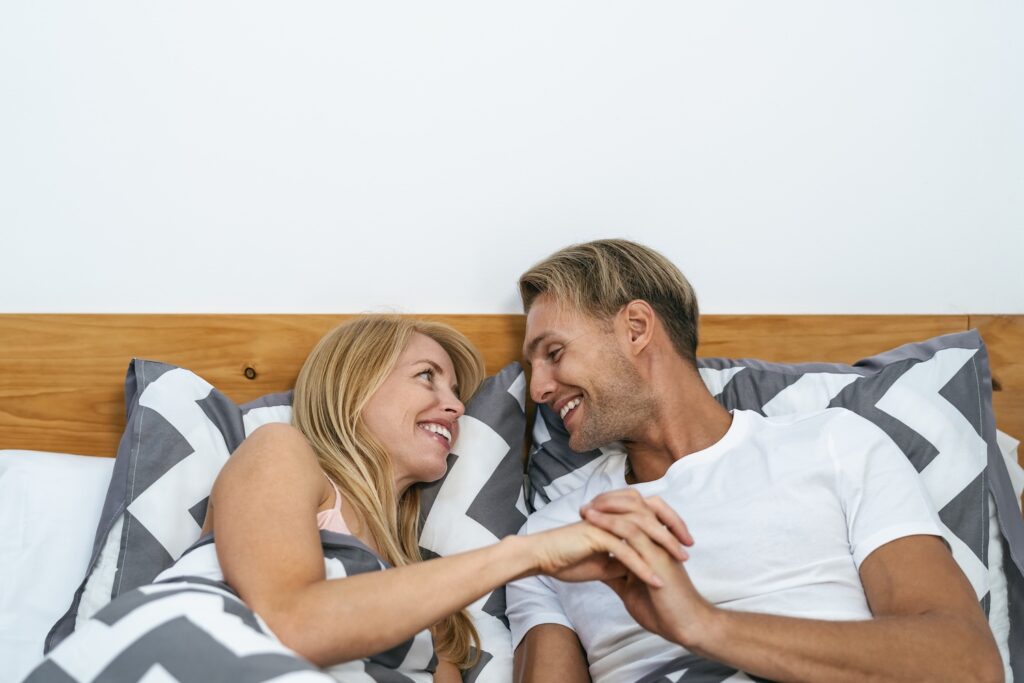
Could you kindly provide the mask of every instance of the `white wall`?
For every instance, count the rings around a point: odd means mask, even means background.
[[[1024,4],[1009,1],[734,2],[489,2],[444,0],[425,2],[182,2],[2,0],[0,9],[0,312],[356,311],[389,307],[412,312],[516,312],[515,278],[529,264],[568,242],[624,235],[648,243],[674,259],[697,285],[705,312],[1024,313]]]

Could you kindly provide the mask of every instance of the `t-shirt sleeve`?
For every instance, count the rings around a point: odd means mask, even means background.
[[[513,652],[531,628],[543,624],[558,624],[574,630],[571,622],[565,613],[555,589],[554,580],[545,576],[531,576],[508,583],[506,587],[506,614],[508,618],[512,639]],[[530,521],[528,520],[519,533],[523,535],[530,533]]]
[[[874,550],[896,539],[913,535],[943,535],[943,527],[921,478],[911,463],[886,433],[869,421],[852,413],[844,413],[829,435],[829,445],[836,464],[839,491],[846,515],[851,548],[857,569]]]

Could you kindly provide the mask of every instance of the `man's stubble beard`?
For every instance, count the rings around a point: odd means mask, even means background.
[[[609,350],[607,366],[599,373],[600,380],[594,383],[583,405],[582,420],[570,437],[569,445],[572,450],[582,453],[616,441],[630,440],[650,421],[655,417],[656,405],[647,385],[637,370],[617,348]]]

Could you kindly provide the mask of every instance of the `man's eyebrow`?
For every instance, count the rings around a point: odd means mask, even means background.
[[[554,335],[552,331],[544,331],[533,339],[525,346],[523,351],[525,359],[529,360],[533,355],[539,345],[544,342],[548,338]]]

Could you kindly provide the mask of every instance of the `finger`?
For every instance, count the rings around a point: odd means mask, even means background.
[[[651,514],[644,516],[638,516],[626,514],[608,514],[592,508],[584,511],[583,515],[585,520],[619,537],[633,542],[635,536],[639,535],[647,537],[663,548],[678,562],[684,562],[689,558],[689,554],[680,544],[677,538]]]
[[[654,496],[644,500],[646,504],[656,515],[661,524],[668,528],[670,532],[684,544],[690,546],[694,544],[694,540],[686,524],[674,509],[658,496]]]
[[[620,515],[608,514],[592,509],[584,512],[584,517],[587,521],[621,539],[625,539],[633,546],[639,548],[638,544],[644,541],[651,541],[664,549],[678,562],[685,562],[690,556],[667,528],[661,525],[651,516],[637,518],[630,515]]]
[[[611,512],[623,512],[639,510],[644,507],[643,498],[636,490],[627,488],[603,493],[599,495],[584,505],[582,509],[593,508]]]
[[[633,517],[629,515],[606,514],[592,509],[584,513],[585,520],[619,537],[635,543],[637,537],[644,537],[657,544],[678,562],[684,562],[689,559],[689,554],[672,533],[652,517]]]
[[[581,509],[581,517],[587,509],[596,509],[602,512],[611,513],[618,513],[637,512],[641,509],[646,509],[652,512],[658,519],[659,523],[669,528],[670,532],[685,545],[694,545],[694,540],[685,523],[673,509],[659,497],[655,496],[647,498],[619,495],[608,495],[608,497],[599,496]],[[616,491],[610,493],[619,494],[623,492]]]
[[[592,533],[597,534],[602,550],[609,553],[631,573],[648,585],[659,588],[665,585],[662,579],[657,575],[653,569],[629,543],[597,527],[591,527]]]

